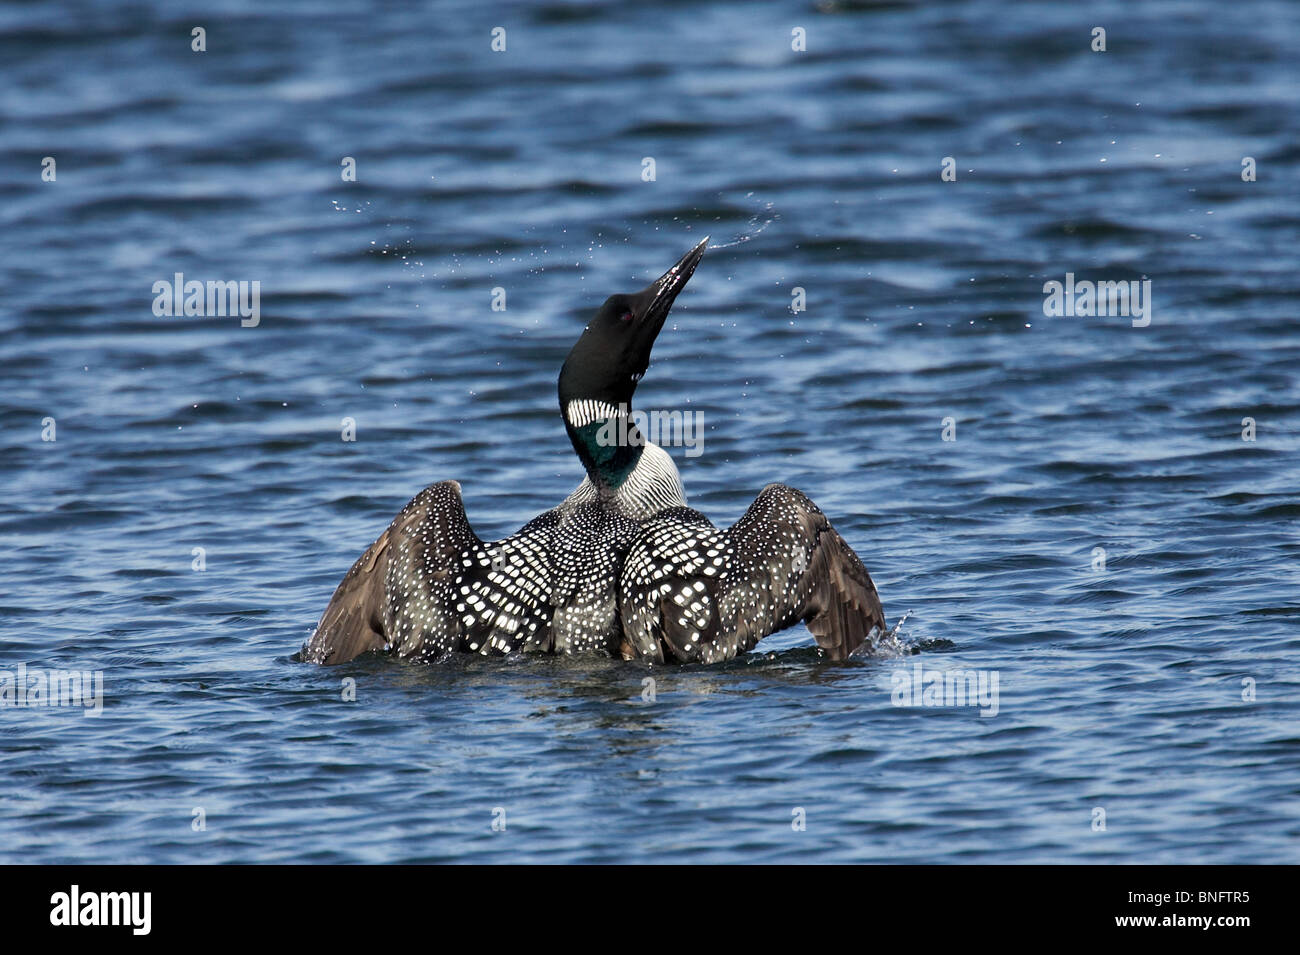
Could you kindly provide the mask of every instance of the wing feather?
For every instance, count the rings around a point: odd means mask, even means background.
[[[320,664],[344,663],[366,652],[384,649],[392,645],[395,616],[404,610],[406,602],[417,599],[421,584],[435,584],[447,578],[458,554],[483,546],[466,519],[459,483],[447,480],[426,487],[402,509],[385,531],[354,564],[337,587],[313,634],[301,651],[302,660]]]
[[[801,491],[774,483],[764,488],[744,515],[729,530],[718,530],[703,515],[687,508],[675,508],[646,523],[628,555],[621,577],[621,607],[627,656],[707,662],[728,659],[752,648],[764,637],[803,621],[831,659],[843,659],[886,629],[884,614],[873,581],[857,556],[820,511]]]

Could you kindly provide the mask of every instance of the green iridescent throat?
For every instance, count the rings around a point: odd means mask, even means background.
[[[635,468],[642,453],[644,440],[637,429],[625,418],[616,417],[594,421],[581,427],[572,429],[582,457],[589,471],[599,478],[599,482],[612,489],[620,487]]]

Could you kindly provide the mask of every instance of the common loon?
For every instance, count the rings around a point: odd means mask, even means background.
[[[803,492],[781,484],[768,484],[732,528],[721,530],[688,505],[671,456],[642,436],[631,419],[630,402],[670,308],[703,257],[707,237],[640,293],[613,295],[601,306],[565,360],[557,385],[566,430],[587,474],[569,498],[500,542],[486,543],[473,533],[457,481],[432,483],[409,502],[345,575],[300,656],[310,662],[336,665],[373,650],[430,662],[456,651],[497,655],[520,651],[559,653],[600,651],[629,660],[707,662],[727,660],[754,647],[763,637],[804,621],[830,659],[842,659],[886,632],[884,613],[871,577],[855,553]]]

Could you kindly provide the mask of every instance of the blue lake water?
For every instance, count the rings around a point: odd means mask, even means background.
[[[154,2],[0,6],[0,541],[0,666],[102,671],[103,714],[0,706],[0,860],[10,862],[769,861],[1186,863],[1300,862],[1300,146],[1300,5],[1288,2],[1018,3],[401,3],[177,5]],[[555,374],[587,316],[609,293],[639,288],[707,233],[715,242],[661,334],[637,404],[703,414],[702,454],[673,449],[691,504],[727,525],[770,480],[799,486],[824,509],[872,571],[891,624],[907,613],[895,651],[839,665],[822,661],[803,627],[770,638],[749,656],[718,667],[655,668],[597,658],[464,659],[431,668],[377,658],[321,669],[292,660],[349,564],[423,485],[454,477],[479,534],[499,538],[564,497],[582,477],[556,412]],[[185,279],[260,282],[260,319],[154,315],[154,282]],[[1043,285],[1075,280],[1150,282],[1150,318],[1045,315]],[[997,715],[969,706],[894,706],[895,675],[917,667],[997,675]]]

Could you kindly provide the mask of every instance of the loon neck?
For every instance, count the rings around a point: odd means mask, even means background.
[[[630,408],[625,402],[617,405],[594,399],[579,399],[568,402],[562,410],[568,434],[592,484],[606,496],[616,493],[636,468],[645,449],[646,440],[632,421]]]

